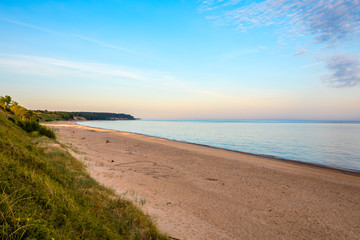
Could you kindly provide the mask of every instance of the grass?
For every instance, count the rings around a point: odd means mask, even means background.
[[[34,133],[30,134],[21,129],[13,120],[17,120],[15,116],[10,116],[14,119],[9,121],[9,115],[0,110],[0,239],[168,239],[167,237],[159,233],[149,216],[143,213],[140,209],[130,202],[119,197],[112,191],[100,185],[87,174],[83,164],[74,158],[55,140]]]

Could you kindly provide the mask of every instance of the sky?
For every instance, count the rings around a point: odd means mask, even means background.
[[[306,0],[298,1],[276,0],[173,0],[169,1],[161,0],[90,0],[86,1],[0,0],[0,95],[10,95],[22,105],[30,109],[78,111],[94,111],[127,113],[142,119],[277,119],[318,120],[360,120],[360,0]]]

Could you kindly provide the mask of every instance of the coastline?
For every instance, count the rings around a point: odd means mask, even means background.
[[[295,162],[253,154],[183,142],[176,141],[144,135],[105,129],[88,127],[70,122],[59,122],[46,124],[59,130],[59,141],[71,149],[71,153],[85,164],[90,174],[100,183],[112,188],[119,194],[135,202],[152,216],[157,222],[160,229],[175,238],[182,239],[315,239],[355,239],[360,233],[360,207],[360,181],[358,173]]]
[[[77,125],[89,128],[104,130],[114,131],[122,133],[128,133],[142,136],[149,137],[157,138],[180,143],[191,144],[197,146],[207,147],[209,148],[227,151],[258,157],[263,158],[269,159],[286,163],[291,164],[310,167],[322,169],[326,170],[360,177],[360,170],[356,170],[350,169],[340,168],[327,165],[301,161],[299,160],[287,159],[275,156],[259,154],[255,153],[244,152],[242,151],[230,149],[218,147],[213,146],[209,145],[190,142],[171,139],[155,136],[144,134],[133,132],[123,131],[117,130],[98,127],[92,127],[84,125],[79,124],[77,123],[82,121],[74,121],[73,123]],[[95,121],[99,121],[97,120],[92,120]]]

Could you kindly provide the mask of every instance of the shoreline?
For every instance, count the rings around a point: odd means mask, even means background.
[[[174,238],[183,240],[188,239],[356,239],[360,234],[360,179],[354,175],[302,164],[289,163],[289,161],[194,144],[181,142],[145,135],[84,126],[70,122],[58,122],[47,125],[58,130],[58,141],[68,148],[71,154],[84,163],[89,174],[99,183],[113,189],[119,195],[131,200],[152,217],[161,231]]]
[[[272,160],[286,163],[294,165],[305,166],[312,168],[317,168],[325,170],[330,171],[341,173],[343,174],[356,176],[360,177],[360,170],[356,170],[334,167],[315,163],[305,162],[298,160],[287,159],[275,156],[271,156],[253,153],[245,152],[237,150],[230,149],[212,146],[209,145],[190,142],[171,139],[155,136],[144,134],[133,132],[124,131],[104,128],[98,127],[92,127],[84,125],[78,124],[79,121],[77,121],[72,123],[84,127],[92,128],[97,129],[113,131],[123,133],[129,133],[141,136],[157,138],[175,142],[189,144],[197,146],[207,147],[209,148],[227,151],[243,154],[251,156],[259,157]],[[94,120],[92,121],[96,121],[98,120]]]

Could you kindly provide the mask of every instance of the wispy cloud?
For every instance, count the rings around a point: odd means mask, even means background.
[[[203,0],[200,10],[211,15],[210,19],[221,21],[226,24],[232,24],[242,31],[246,32],[253,28],[276,25],[279,32],[279,44],[283,45],[287,38],[299,38],[305,36],[310,37],[316,45],[310,53],[305,47],[300,47],[295,50],[294,56],[299,56],[311,53],[317,59],[321,53],[323,45],[327,48],[340,46],[349,40],[354,42],[359,41],[360,31],[360,0],[266,0],[257,2],[248,0]],[[343,54],[330,57],[322,58],[329,72],[326,81],[333,87],[353,87],[359,85],[359,61],[353,57]]]
[[[360,85],[360,62],[356,58],[352,58],[348,56],[344,55],[336,55],[326,59],[327,67],[330,72],[331,73],[323,78],[324,82],[329,83],[333,87],[339,88],[346,87],[352,87]]]
[[[98,45],[101,46],[109,48],[118,50],[129,53],[136,54],[138,54],[128,49],[106,43],[103,42],[98,40],[87,37],[82,35],[76,34],[70,34],[75,37]]]
[[[233,24],[242,30],[246,30],[254,27],[274,25],[278,25],[290,34],[292,33],[297,36],[301,36],[304,34],[308,34],[312,35],[314,40],[319,43],[332,44],[342,40],[355,37],[360,35],[360,0],[305,0],[301,1],[295,0],[267,0],[259,2],[234,0],[210,0],[203,1],[201,9],[205,11],[214,11],[213,15],[227,23]]]
[[[307,49],[302,48],[298,48],[295,53],[294,56],[300,56],[305,54],[309,52]]]
[[[8,22],[9,23],[14,24],[28,28],[34,29],[40,31],[55,35],[65,36],[69,36],[75,38],[95,44],[99,46],[113,49],[128,53],[134,54],[137,55],[141,55],[129,49],[114,45],[103,42],[80,34],[66,33],[61,32],[54,30],[31,24],[25,23],[20,21],[12,20],[13,19],[0,18],[0,21]]]
[[[11,70],[34,75],[47,76],[63,76],[64,73],[69,73],[69,77],[80,76],[87,77],[91,75],[94,77],[103,77],[108,78],[112,77],[120,80],[133,81],[139,81],[157,84],[161,83],[161,79],[167,74],[154,71],[146,71],[139,69],[126,66],[85,62],[70,61],[61,59],[26,55],[0,55],[0,67],[6,67],[5,70]],[[154,78],[157,72],[157,79]]]
[[[10,19],[2,18],[0,18],[0,20],[6,22],[22,26],[24,27],[33,29],[48,33],[56,35],[66,35],[62,33],[57,31],[39,26],[26,23]]]
[[[126,66],[111,64],[106,64],[87,62],[70,61],[62,59],[24,55],[18,55],[0,54],[0,72],[9,72],[15,74],[19,74],[45,77],[54,80],[60,79],[80,80],[91,80],[98,81],[102,86],[104,81],[120,84],[140,86],[150,88],[154,88],[163,91],[176,92],[180,92],[188,94],[205,95],[214,96],[215,92],[201,88],[194,87],[188,82],[171,73],[150,69],[142,69]]]

